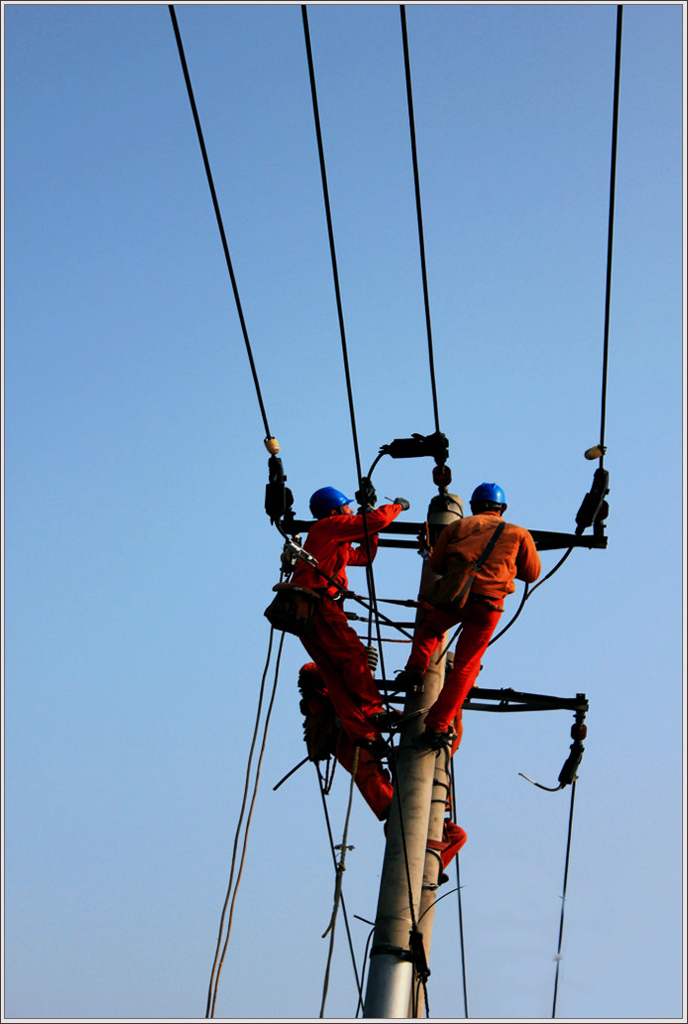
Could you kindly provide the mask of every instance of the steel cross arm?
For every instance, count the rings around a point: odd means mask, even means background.
[[[585,694],[578,693],[575,698],[568,698],[516,691],[512,688],[493,689],[474,686],[469,693],[463,705],[463,710],[477,710],[495,712],[516,712],[554,710],[588,711],[589,704]],[[481,703],[487,701],[494,703]]]
[[[538,550],[564,549],[569,547],[606,548],[608,539],[605,535],[592,534],[583,535],[541,530],[529,530]],[[425,535],[426,524],[394,521],[379,532],[379,542],[381,546],[411,548],[418,550],[418,538]],[[288,534],[307,533],[315,520],[293,520],[284,524]],[[415,540],[399,539],[411,535]]]

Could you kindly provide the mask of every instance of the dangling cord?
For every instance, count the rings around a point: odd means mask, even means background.
[[[359,978],[352,938],[344,896],[342,895],[341,900],[341,904],[353,968],[360,1001],[363,993],[362,984]],[[318,775],[323,809],[332,855],[334,865],[336,870],[336,856],[332,831],[321,777],[317,763],[315,767]]]
[[[276,693],[280,663],[285,633],[281,634],[276,662],[274,682],[266,717],[251,802],[246,822],[241,858],[232,896],[225,940],[220,957],[220,949],[225,917],[231,894],[240,827],[246,803],[250,765],[254,750],[259,721],[264,686],[270,659],[274,630],[271,629],[269,650],[263,677],[258,711],[247,771],[245,792],[239,821],[236,832],[228,889],[222,911],[216,951],[211,973],[206,1012],[206,1018],[213,1018],[221,973],[230,937],[235,906],[246,854],[248,838],[252,816],[257,796],[262,762],[266,745],[268,730]]]
[[[458,853],[455,858],[456,864],[458,917],[460,940],[462,973],[464,1010],[464,1017],[468,1018],[467,984],[465,950],[462,905],[459,857]],[[450,763],[450,780],[452,799],[452,805],[455,818],[457,803],[455,777],[453,759]]]
[[[320,1018],[324,1017],[334,945],[336,920],[341,899],[342,893],[343,874],[345,870],[345,864],[350,817],[352,808],[355,780],[358,764],[360,748],[356,746],[353,760],[349,798],[342,841],[340,858],[336,865],[336,876],[333,908],[331,918],[327,928],[321,937],[324,938],[330,933],[330,939],[320,1012]]]
[[[562,894],[562,901],[556,964],[555,980],[552,1013],[552,1018],[556,1018],[556,1012],[560,966],[562,953],[562,948],[564,921],[564,915],[568,878],[570,854],[576,782],[574,779],[572,786],[568,831],[564,878]]]

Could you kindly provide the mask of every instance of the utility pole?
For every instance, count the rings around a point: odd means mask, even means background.
[[[390,813],[380,887],[363,1016],[367,1018],[390,1019],[412,1017],[414,972],[422,977],[425,957],[431,938],[434,896],[439,874],[437,857],[426,854],[428,838],[441,840],[447,791],[441,779],[447,759],[444,753],[420,748],[417,741],[423,729],[425,715],[420,715],[403,726],[395,767],[395,791]],[[424,677],[422,693],[407,693],[404,714],[430,708],[443,686],[446,658],[438,659],[443,650],[441,644]],[[428,512],[431,545],[446,525],[463,515],[461,498],[441,491],[431,502]],[[436,577],[424,559],[420,589]],[[416,629],[424,616],[420,610],[416,620]],[[431,893],[430,901],[421,899],[424,892]]]

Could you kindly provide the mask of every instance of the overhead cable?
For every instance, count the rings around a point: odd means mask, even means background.
[[[302,3],[301,7],[315,125],[327,226],[340,335],[353,440],[359,486],[361,486],[362,472],[360,457],[347,345],[333,228],[323,142],[322,137],[313,60],[308,20],[307,5]]]
[[[420,254],[424,299],[431,383],[435,424],[436,431],[440,431],[437,389],[436,385],[428,284],[424,240],[420,186],[414,116],[410,63],[405,10],[405,5],[401,4],[400,10],[404,55],[410,135],[413,164],[415,192]]]
[[[320,119],[314,65],[308,19],[307,5],[302,3],[301,8],[316,136],[318,151],[331,261],[347,394],[358,484],[359,490],[363,491],[363,479],[350,368],[335,244],[325,158]],[[372,563],[370,538],[364,501],[362,509],[364,530],[364,542],[368,560],[366,571],[371,603],[377,618],[377,611]],[[380,640],[379,622],[377,626],[378,638]]]
[[[205,142],[190,77],[174,6],[170,3],[169,9],[184,77],[206,173],[223,249],[232,287],[255,388],[267,439],[272,438],[247,329],[231,259],[222,217],[216,192]]]
[[[605,447],[607,387],[609,352],[609,337],[611,302],[612,264],[617,153],[621,60],[622,27],[623,19],[623,5],[617,5],[614,91],[609,203],[607,258],[603,359],[600,436],[600,467],[603,466]]]

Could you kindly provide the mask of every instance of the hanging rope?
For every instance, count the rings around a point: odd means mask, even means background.
[[[623,5],[617,5],[615,65],[611,162],[610,177],[607,257],[603,362],[600,437],[600,468],[604,464],[609,345],[609,337],[611,302],[612,265],[617,151],[621,61],[622,26],[623,20]]]
[[[343,894],[340,889],[340,899],[345,925],[356,983],[359,996],[359,1006],[362,999],[362,979],[359,978],[352,938]],[[323,809],[335,871],[337,870],[337,861],[334,841],[327,806],[325,786],[317,764],[316,764]],[[323,988],[323,998],[321,1010],[321,1017],[324,1010],[325,1001],[329,980],[330,959],[332,955],[332,949],[330,948],[326,973],[326,978]]]
[[[345,869],[349,823],[353,802],[353,798],[360,748],[356,746],[352,769],[348,803],[342,840],[340,848],[341,854],[339,859],[336,863],[336,870],[335,889],[332,913],[329,924],[322,936],[323,939],[330,933],[330,941],[319,1018],[324,1018],[326,1001],[334,946],[336,921],[342,895],[343,876]]]
[[[565,864],[560,922],[556,964],[554,991],[552,1011],[552,1018],[556,1018],[556,1012],[560,967],[562,950],[564,923],[564,916],[568,879],[572,831],[574,805],[576,784],[575,778],[572,785]]]
[[[168,5],[185,82],[205,169],[221,240],[250,366],[267,440],[272,438],[250,343],[224,227],[200,120],[196,104],[174,5]]]
[[[463,924],[463,915],[460,874],[460,867],[458,853],[455,859],[456,867],[457,891],[457,903],[461,958],[464,1013],[465,1018],[469,1017],[468,1009],[466,964],[465,953],[465,944]],[[450,780],[452,799],[452,807],[456,814],[457,802],[456,785],[453,758],[450,765]]]
[[[435,426],[436,432],[440,430],[437,390],[436,386],[429,295],[425,251],[421,200],[413,102],[409,51],[406,20],[405,5],[400,5],[400,11],[404,56],[410,136],[412,155],[419,242],[428,348]]]
[[[221,915],[216,950],[211,972],[206,1009],[206,1019],[214,1017],[220,977],[230,938],[235,906],[244,865],[251,822],[257,795],[262,762],[266,745],[268,730],[276,693],[280,663],[285,634],[282,633],[278,650],[273,688],[268,706],[250,806],[247,817],[240,861],[236,881],[232,890],[241,825],[246,808],[252,759],[254,754],[265,688],[265,684],[271,656],[274,630],[271,629],[266,663],[262,679],[255,725],[247,767],[243,801],[235,835],[229,881]],[[229,912],[224,943],[222,941],[228,907]]]

